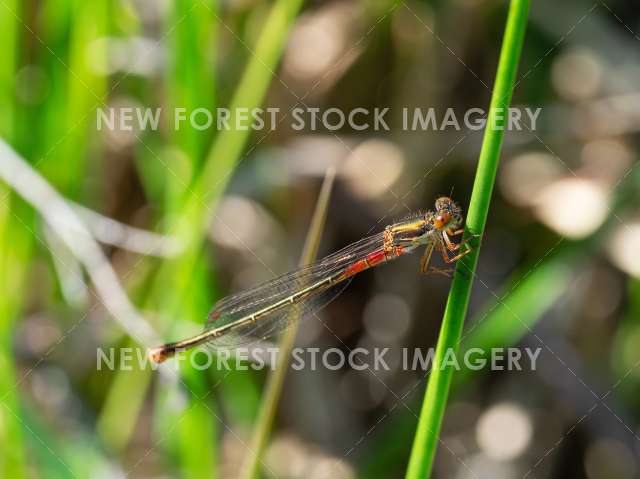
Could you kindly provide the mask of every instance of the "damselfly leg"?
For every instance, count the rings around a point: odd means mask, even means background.
[[[430,241],[427,245],[423,254],[421,258],[420,265],[420,270],[422,274],[427,274],[430,270],[429,265],[431,258],[435,245],[435,241]]]
[[[458,250],[462,247],[466,245],[468,250],[470,251],[473,249],[467,244],[472,240],[478,237],[478,235],[474,235],[458,243],[454,243],[451,241],[451,237],[460,235],[465,232],[462,228],[458,230],[453,232],[443,231],[442,234],[445,244],[448,250],[453,252]]]
[[[437,247],[445,263],[451,264],[468,254],[473,250],[468,243],[477,236],[475,235],[458,243],[454,243],[450,237],[461,235],[465,229],[458,229],[456,230],[445,230],[441,231],[441,236],[435,238],[428,243],[421,260],[421,274],[436,273],[449,276],[455,271],[451,268],[441,268],[429,265],[434,249]],[[461,252],[451,257],[448,252],[457,252],[464,248]]]

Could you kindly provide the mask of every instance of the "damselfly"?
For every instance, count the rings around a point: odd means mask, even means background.
[[[461,208],[448,197],[439,197],[435,203],[435,211],[429,211],[388,226],[380,233],[364,238],[311,265],[286,274],[247,291],[224,298],[216,303],[210,313],[203,333],[174,343],[169,343],[153,349],[150,354],[154,361],[161,362],[182,350],[205,344],[218,348],[231,348],[265,339],[282,331],[301,315],[315,312],[336,297],[356,274],[415,250],[418,246],[427,245],[421,260],[421,273],[444,271],[429,265],[433,250],[438,250],[446,263],[452,263],[472,251],[465,240],[456,244],[450,239],[463,233]]]

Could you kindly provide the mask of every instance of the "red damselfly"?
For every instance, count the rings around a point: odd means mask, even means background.
[[[149,354],[154,361],[161,362],[172,356],[178,351],[205,344],[218,348],[232,348],[267,338],[280,332],[302,315],[314,313],[341,293],[353,276],[367,269],[392,260],[421,246],[426,246],[421,262],[421,273],[440,272],[444,270],[428,266],[434,249],[440,252],[446,263],[453,263],[471,251],[466,240],[456,244],[450,239],[463,233],[461,208],[448,197],[439,197],[435,203],[435,210],[415,215],[407,219],[388,226],[380,233],[364,238],[317,262],[269,281],[250,290],[226,297],[217,302],[210,313],[204,332],[193,337],[152,349]]]

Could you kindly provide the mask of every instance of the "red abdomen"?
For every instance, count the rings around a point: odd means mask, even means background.
[[[386,261],[387,259],[387,253],[383,250],[379,250],[368,254],[366,257],[355,262],[346,269],[343,274],[344,278],[347,278]],[[395,256],[399,256],[401,253],[401,248],[396,248],[394,251]]]

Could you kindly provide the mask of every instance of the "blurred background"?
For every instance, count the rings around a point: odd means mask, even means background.
[[[296,265],[327,167],[338,168],[319,255],[330,253],[414,211],[429,209],[438,195],[451,193],[466,210],[483,132],[459,129],[402,131],[402,108],[451,108],[461,117],[468,108],[488,108],[508,3],[488,0],[421,1],[351,0],[332,1],[188,0],[0,0],[0,34],[4,46],[0,62],[0,136],[24,161],[0,154],[0,274],[4,291],[0,296],[0,477],[235,477],[246,454],[267,371],[185,371],[183,385],[151,369],[96,370],[96,351],[132,347],[140,337],[175,339],[199,331],[214,300],[285,272]],[[514,346],[542,348],[536,371],[462,372],[456,375],[445,418],[433,477],[553,478],[582,477],[593,479],[640,477],[640,282],[639,172],[636,152],[640,122],[640,8],[631,0],[533,2],[512,105],[542,109],[535,126],[507,133],[461,349]],[[398,356],[388,355],[392,369],[375,374],[350,369],[290,371],[263,467],[263,477],[299,478],[403,477],[428,375],[423,371],[403,371]],[[428,348],[435,344],[450,282],[444,275],[420,276],[417,254],[363,273],[320,315],[335,335],[310,318],[302,324],[297,343],[321,348],[390,347]],[[97,130],[97,109],[128,107],[207,109],[231,106],[280,108],[280,118],[295,108],[388,108],[389,131],[295,130],[287,119],[270,131],[175,130],[163,113],[157,130]]]

